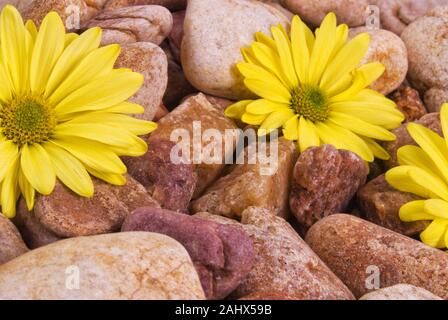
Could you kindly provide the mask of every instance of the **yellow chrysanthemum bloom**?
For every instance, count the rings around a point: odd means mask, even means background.
[[[89,174],[115,185],[124,185],[126,168],[119,157],[123,155],[136,156],[144,154],[147,149],[146,143],[136,136],[149,133],[157,127],[155,123],[135,119],[127,115],[144,111],[142,106],[126,102],[142,86],[143,76],[128,69],[113,69],[120,50],[119,45],[111,45],[100,48],[101,32],[100,28],[93,28],[80,35],[67,33],[59,16],[53,12],[46,15],[38,32],[33,22],[28,21],[25,26],[19,12],[8,4],[1,12],[0,24],[0,200],[2,211],[8,218],[15,215],[17,198],[22,194],[30,211],[34,206],[35,191],[46,196],[54,190],[56,177],[77,194],[87,197],[93,196],[94,188]]]
[[[404,119],[394,102],[367,87],[381,76],[385,67],[379,63],[371,63],[359,66],[369,47],[370,38],[367,33],[361,34],[348,42],[348,25],[336,25],[336,16],[330,12],[326,17],[315,34],[296,15],[292,20],[290,38],[281,25],[271,28],[273,38],[261,33],[256,34],[256,40],[251,46],[242,50],[246,62],[238,63],[237,68],[243,76],[246,87],[261,99],[240,101],[226,108],[226,115],[231,118],[240,119],[246,123],[260,126],[259,134],[264,135],[275,129],[282,127],[285,138],[298,142],[301,152],[312,146],[331,144],[337,148],[351,150],[367,161],[373,161],[375,156],[381,159],[386,159],[390,156],[374,139],[390,141],[396,138],[388,129],[397,128]]]
[[[420,235],[421,241],[430,246],[438,248],[448,248],[448,103],[441,108],[440,117],[444,138],[426,127],[411,122],[407,127],[408,132],[419,146],[407,145],[400,148],[397,153],[399,165],[389,170],[386,174],[386,179],[388,183],[398,190],[415,194],[427,200],[418,200],[407,203],[400,208],[399,215],[401,220],[408,222],[423,220],[432,222]]]

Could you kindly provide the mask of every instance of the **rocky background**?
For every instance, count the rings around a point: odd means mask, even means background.
[[[98,25],[103,29],[103,44],[118,43],[123,47],[116,67],[128,67],[146,76],[143,88],[131,99],[145,107],[143,119],[157,121],[160,127],[147,138],[150,150],[143,157],[124,159],[128,167],[127,185],[118,188],[95,179],[95,195],[92,199],[80,198],[60,184],[50,196],[38,196],[33,212],[28,212],[22,200],[15,220],[10,221],[0,215],[0,299],[246,299],[448,299],[448,254],[429,247],[416,240],[427,223],[406,223],[399,221],[398,212],[401,205],[418,197],[392,189],[383,178],[386,169],[395,166],[397,148],[413,142],[404,125],[394,131],[398,140],[384,144],[392,157],[388,162],[377,161],[368,168],[355,154],[326,145],[297,154],[295,143],[279,138],[279,170],[272,176],[261,175],[261,164],[228,165],[206,164],[172,164],[169,153],[174,144],[169,140],[172,129],[183,128],[191,132],[193,121],[201,121],[202,129],[213,128],[222,132],[244,126],[225,117],[222,111],[231,103],[248,95],[233,64],[242,60],[240,48],[250,44],[256,31],[268,32],[270,25],[281,23],[287,28],[291,15],[298,14],[312,27],[318,26],[327,12],[336,12],[339,22],[351,26],[350,37],[365,31],[372,36],[372,44],[363,62],[381,61],[387,71],[372,87],[393,99],[406,116],[406,121],[414,121],[441,133],[438,109],[448,98],[448,0],[80,0],[17,0],[0,2],[15,4],[25,18],[40,22],[49,11],[57,11],[72,31],[79,32]],[[368,28],[369,5],[377,5],[382,29]],[[79,271],[79,281],[70,282],[71,270]],[[377,272],[380,290],[370,278]]]

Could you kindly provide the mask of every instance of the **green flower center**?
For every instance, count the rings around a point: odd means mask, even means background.
[[[38,143],[48,140],[54,129],[56,124],[55,116],[52,108],[47,105],[43,99],[30,96],[26,96],[22,97],[16,97],[7,103],[2,105],[0,111],[0,127],[5,138],[14,142],[20,145]]]
[[[325,121],[328,117],[329,111],[327,100],[327,98],[320,88],[312,86],[304,86],[292,90],[291,95],[290,107],[300,116],[302,116],[308,120],[315,122]]]

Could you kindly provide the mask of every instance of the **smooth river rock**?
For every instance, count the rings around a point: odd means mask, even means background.
[[[443,251],[432,248],[416,240],[384,228],[362,219],[347,214],[336,214],[323,219],[310,228],[306,237],[306,241],[312,249],[347,286],[358,298],[375,289],[375,284],[382,288],[404,283],[423,288],[444,299],[448,299],[448,255]]]
[[[0,266],[0,299],[51,300],[69,299],[80,300],[145,300],[186,299],[204,299],[204,294],[197,274],[188,254],[181,244],[165,235],[142,232],[129,232],[67,239],[32,251]]]
[[[288,26],[289,21],[285,15],[270,5],[254,0],[190,0],[187,7],[184,25],[184,34],[181,51],[181,59],[185,74],[190,83],[199,90],[209,94],[236,100],[253,97],[243,83],[243,79],[236,67],[237,63],[243,60],[240,49],[249,45],[255,40],[254,34],[259,31],[270,34],[270,26],[281,24]]]
[[[398,284],[393,286],[377,290],[366,294],[358,300],[442,300],[441,298],[433,294],[425,289],[417,287],[412,285],[404,284]]]
[[[19,232],[12,222],[7,218],[0,213],[0,265],[9,261],[27,252],[28,249],[23,240]]]

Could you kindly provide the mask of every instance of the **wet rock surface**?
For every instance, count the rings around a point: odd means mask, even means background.
[[[251,269],[254,262],[254,252],[251,240],[243,231],[230,225],[221,224],[195,217],[184,215],[170,211],[151,208],[140,208],[132,213],[123,224],[122,231],[140,231],[155,232],[167,235],[179,241],[187,250],[198,272],[207,299],[222,299],[231,293],[240,283]]]

